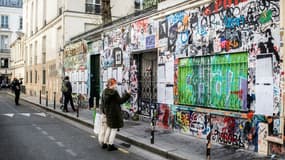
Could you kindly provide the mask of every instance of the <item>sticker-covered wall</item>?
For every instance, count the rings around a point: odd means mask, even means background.
[[[280,46],[279,25],[279,1],[275,0],[270,0],[260,1],[254,0],[226,1],[218,0],[210,4],[168,15],[165,19],[159,20],[158,24],[159,32],[159,45],[161,53],[159,59],[162,59],[160,63],[163,63],[163,55],[173,55],[176,59],[183,57],[180,61],[178,65],[189,62],[188,67],[179,68],[175,74],[175,83],[177,89],[175,95],[175,103],[180,104],[195,105],[218,108],[219,109],[228,109],[245,111],[250,110],[255,110],[257,114],[276,115],[280,114],[281,97],[280,86],[280,64],[281,62],[279,50]],[[239,54],[230,60],[231,54],[236,52],[245,52],[249,55]],[[208,57],[204,56],[220,54],[225,53],[228,55]],[[231,63],[239,63],[245,58],[248,59],[237,65],[231,65]],[[187,58],[186,57],[201,56],[203,58]],[[197,61],[197,65],[191,65],[192,61]],[[247,105],[247,95],[251,100]],[[246,71],[249,67],[248,78]],[[256,103],[251,103],[255,100]]]
[[[256,151],[263,152],[267,151],[267,142],[266,137],[271,130],[270,125],[267,120],[268,116],[280,116],[281,106],[281,101],[282,57],[280,53],[280,5],[278,0],[217,0],[209,4],[192,8],[165,16],[164,18],[158,20],[158,45],[159,49],[158,58],[158,94],[159,103],[166,104],[175,104],[171,109],[172,124],[174,129],[179,132],[205,138],[210,131],[208,122],[205,114],[196,111],[195,107],[202,108],[210,112],[216,110],[233,111],[258,115],[263,116],[262,120],[255,118],[256,116],[247,119],[241,116],[216,116],[213,114],[211,119],[212,125],[212,139],[214,142],[246,148]],[[168,85],[173,83],[173,94],[169,94]],[[199,123],[192,125],[193,117],[197,119]],[[172,74],[173,72],[173,78],[164,78]],[[173,99],[173,103],[169,103],[167,99]],[[276,130],[276,136],[282,133]],[[199,127],[196,130],[193,126]]]
[[[198,6],[167,15],[162,18],[152,19],[152,16],[114,27],[102,33],[103,48],[100,52],[101,78],[102,90],[110,77],[117,78],[119,94],[123,94],[129,86],[132,97],[129,103],[124,104],[124,108],[131,112],[136,112],[146,116],[151,116],[150,111],[154,105],[157,109],[157,125],[162,128],[169,129],[182,133],[204,138],[211,132],[213,142],[236,146],[265,153],[268,149],[266,137],[273,131],[268,123],[268,117],[279,117],[281,110],[281,101],[282,58],[280,51],[280,0],[216,0],[211,3]],[[280,135],[280,129],[275,129],[274,135]],[[143,101],[142,98],[147,95],[150,101]],[[212,113],[210,118],[208,113]],[[152,59],[154,54],[156,58]]]
[[[71,44],[65,47],[64,56],[64,75],[69,77],[72,85],[72,89],[73,93],[80,94],[84,96],[86,98],[88,93],[87,88],[88,73],[87,70],[87,54],[86,56],[87,49],[87,45],[83,42],[76,42],[78,43]]]
[[[130,86],[132,96],[130,102],[123,106],[132,112],[137,112],[139,108],[138,105],[138,61],[130,55],[136,51],[138,51],[155,48],[156,46],[155,39],[156,41],[156,33],[157,29],[155,28],[154,21],[150,19],[143,19],[116,28],[111,31],[106,31],[104,34],[104,49],[103,53],[101,57],[101,61],[102,75],[101,73],[102,84],[105,84],[109,78],[113,77],[117,79],[118,83],[118,87],[119,93],[123,94],[127,89]]]

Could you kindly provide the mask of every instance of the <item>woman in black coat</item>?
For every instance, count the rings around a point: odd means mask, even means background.
[[[123,126],[123,118],[121,112],[121,107],[120,105],[127,101],[130,97],[130,91],[128,90],[126,94],[124,94],[121,98],[120,96],[117,90],[116,91],[117,84],[116,79],[112,78],[108,80],[107,84],[107,88],[103,90],[102,97],[102,113],[106,115],[107,123],[107,129],[105,133],[104,140],[104,144],[103,142],[102,148],[107,148],[108,146],[108,151],[118,150],[117,149],[113,144],[117,131],[118,128],[122,128]]]

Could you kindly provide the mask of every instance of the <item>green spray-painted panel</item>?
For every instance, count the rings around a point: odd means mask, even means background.
[[[178,94],[179,104],[210,107],[220,109],[230,110],[245,111],[247,110],[246,98],[247,94],[247,74],[248,64],[247,53],[237,53],[233,54],[229,54],[201,57],[197,57],[180,59],[179,63],[178,78]]]

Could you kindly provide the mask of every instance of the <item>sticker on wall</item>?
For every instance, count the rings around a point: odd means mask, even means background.
[[[159,104],[158,107],[158,111],[157,115],[158,113],[157,118],[158,116],[157,122],[157,126],[164,129],[170,129],[171,125],[170,116],[171,113],[170,108],[168,105],[164,104]]]

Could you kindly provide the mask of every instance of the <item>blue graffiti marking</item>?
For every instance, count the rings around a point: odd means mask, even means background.
[[[232,28],[239,27],[241,25],[245,24],[245,18],[243,15],[239,17],[230,18],[232,17],[226,17],[225,15],[224,20],[225,28],[234,29]]]
[[[172,25],[176,23],[178,23],[178,22],[183,20],[185,14],[186,14],[183,10],[182,12],[180,12],[167,16],[167,19],[171,26]]]

